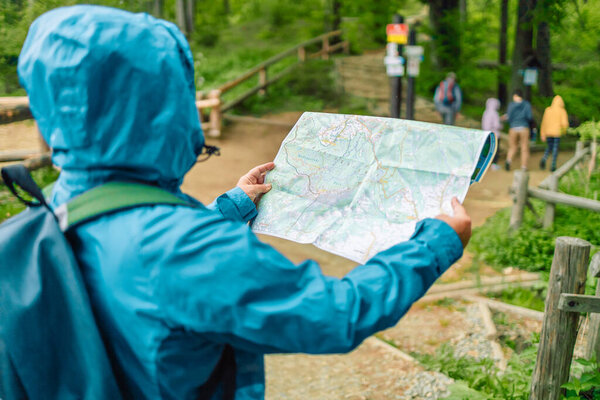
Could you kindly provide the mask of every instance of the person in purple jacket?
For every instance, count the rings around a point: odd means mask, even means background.
[[[500,107],[500,101],[495,98],[488,98],[486,102],[486,108],[482,116],[481,129],[487,131],[495,133],[497,137],[500,137],[500,132],[502,128],[502,125],[499,113],[498,111]],[[496,170],[499,169],[498,163],[499,153],[499,148],[498,148],[492,164],[492,169]]]

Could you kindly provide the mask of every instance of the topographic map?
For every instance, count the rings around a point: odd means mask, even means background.
[[[365,262],[378,252],[410,238],[418,221],[444,213],[451,214],[450,200],[454,196],[463,201],[471,183],[482,177],[495,153],[497,139],[493,133],[470,129],[397,119],[321,113],[304,113],[283,142],[274,162],[276,166],[265,178],[273,187],[260,201],[257,216],[252,225],[253,232],[276,236],[302,243],[312,243],[320,248],[361,263]]]

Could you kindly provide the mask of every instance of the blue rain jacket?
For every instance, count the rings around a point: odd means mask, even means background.
[[[350,351],[372,333],[394,325],[409,308],[462,253],[461,241],[446,223],[430,219],[419,222],[411,239],[376,255],[365,265],[357,267],[342,279],[325,276],[313,260],[295,265],[274,249],[258,240],[246,223],[257,214],[253,202],[237,187],[207,206],[199,205],[195,208],[161,205],[141,207],[104,216],[76,228],[71,239],[98,322],[115,369],[128,398],[194,399],[194,391],[206,380],[219,359],[225,342],[234,346],[237,365],[237,399],[259,399],[264,397],[264,353],[340,353]],[[76,6],[50,11],[33,22],[19,59],[18,74],[30,97],[31,107],[41,132],[53,150],[53,160],[62,170],[50,199],[55,207],[95,186],[113,180],[132,180],[152,183],[193,202],[178,189],[186,172],[194,165],[204,141],[196,109],[191,51],[184,37],[174,25],[147,15],[94,6]]]

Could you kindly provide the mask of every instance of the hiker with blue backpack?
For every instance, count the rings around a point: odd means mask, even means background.
[[[264,399],[264,355],[270,353],[342,353],[352,350],[371,334],[396,324],[442,273],[460,258],[470,236],[471,222],[462,205],[453,198],[454,216],[443,215],[418,222],[411,239],[383,251],[341,279],[324,275],[316,262],[308,260],[296,265],[254,235],[247,223],[257,215],[255,200],[268,189],[262,177],[274,164],[260,165],[239,180],[238,186],[206,206],[180,191],[184,175],[195,165],[199,156],[216,152],[205,144],[196,108],[192,54],[184,36],[174,24],[150,16],[104,7],[79,5],[52,10],[33,22],[19,58],[18,74],[29,96],[31,111],[52,151],[53,162],[62,172],[46,198],[22,168],[3,169],[4,182],[19,196],[16,185],[32,196],[28,209],[0,226],[0,255],[13,262],[2,266],[0,288],[0,398],[13,399],[25,392],[30,399],[78,398],[87,399]]]
[[[441,114],[444,124],[449,125],[454,125],[456,114],[460,111],[462,104],[462,92],[456,80],[456,75],[453,71],[447,74],[445,79],[440,82],[435,91],[433,100],[437,111]]]

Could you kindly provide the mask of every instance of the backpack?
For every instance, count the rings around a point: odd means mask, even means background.
[[[451,105],[454,101],[455,100],[453,91],[454,89],[454,81],[450,84],[446,84],[446,80],[442,80],[439,85],[438,100],[444,104],[445,105]]]
[[[71,228],[105,214],[143,205],[164,204],[194,206],[179,198],[157,187],[132,182],[111,182],[89,190],[53,211],[46,202],[42,192],[22,164],[2,168],[2,178],[12,193],[29,207],[0,225],[0,399],[120,399],[124,397],[110,363],[110,358],[95,321],[90,302],[76,259],[65,234]],[[210,399],[222,380],[224,399],[233,399],[235,390],[235,360],[232,347],[226,344],[219,361],[207,382],[199,388],[198,399]],[[15,186],[19,187],[34,199],[26,201]]]

